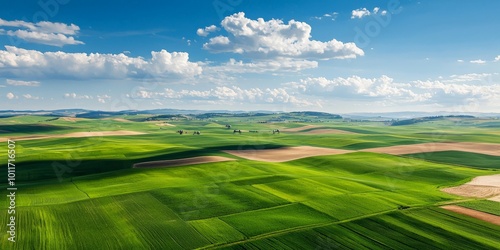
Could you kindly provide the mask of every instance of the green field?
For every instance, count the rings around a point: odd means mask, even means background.
[[[487,200],[478,200],[476,201],[470,201],[457,204],[460,206],[488,213],[500,216],[500,203],[498,202]]]
[[[146,122],[147,116],[120,116],[109,118],[68,120],[37,116],[0,118],[1,137],[17,137],[78,132],[128,130],[146,133],[142,135],[74,138],[59,138],[16,141],[16,185],[18,189],[16,203],[16,243],[9,242],[6,232],[1,235],[0,249],[286,249],[498,249],[500,245],[500,226],[440,209],[439,206],[451,203],[499,215],[498,203],[490,201],[476,201],[442,192],[441,188],[463,184],[475,177],[499,173],[500,157],[462,152],[441,152],[402,156],[361,152],[304,158],[286,162],[267,162],[246,160],[221,151],[266,149],[301,145],[356,150],[375,147],[445,141],[500,142],[500,135],[490,120],[458,124],[449,122],[421,123],[405,126],[389,127],[379,122],[347,122],[337,119],[323,121],[262,123],[266,119],[276,119],[275,114],[255,117],[221,116],[202,119],[167,119]],[[132,168],[133,163],[175,159],[207,155],[223,156],[237,159],[233,161],[167,168],[143,169]],[[356,132],[352,134],[315,134],[284,132],[272,135],[272,130],[299,127],[312,124],[320,127]],[[0,224],[8,224],[8,199],[0,199]],[[4,198],[7,193],[7,178],[2,178],[0,183]],[[188,130],[187,136],[176,134],[179,129]],[[243,134],[233,134],[232,129],[245,130]],[[1,154],[0,160],[6,164],[7,156]],[[203,133],[198,136],[188,132],[197,130]],[[174,126],[159,126],[158,123],[168,123]],[[224,124],[232,124],[231,129],[226,129]],[[111,118],[127,119],[131,121],[115,120]]]
[[[500,169],[500,157],[473,153],[468,152],[448,151],[442,152],[436,152],[420,154],[412,154],[406,155],[413,158],[417,158],[430,161],[440,162],[452,164],[457,165],[462,165],[470,167],[479,168],[492,169],[490,168]],[[463,159],[468,159],[465,163]]]

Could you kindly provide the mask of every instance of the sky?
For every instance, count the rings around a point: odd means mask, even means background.
[[[3,1],[0,5],[0,110],[28,110],[77,108],[114,111],[118,110],[173,109],[221,110],[320,111],[334,113],[419,111],[478,112],[500,112],[500,1],[404,0],[372,1],[348,0],[272,1],[257,0],[111,1],[81,0],[51,0],[29,1]]]

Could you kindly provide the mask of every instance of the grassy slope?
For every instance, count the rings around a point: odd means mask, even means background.
[[[474,201],[470,201],[457,204],[460,206],[473,209],[476,210],[481,211],[499,216],[500,216],[500,203],[498,202],[487,200],[478,200]]]
[[[76,131],[91,127],[107,130],[121,129],[147,132],[152,134],[128,137],[74,138],[18,142],[19,178],[20,195],[18,200],[19,228],[19,244],[13,249],[27,249],[37,245],[47,249],[67,249],[70,243],[83,249],[113,249],[154,247],[175,249],[222,245],[235,242],[232,247],[263,248],[287,247],[292,248],[310,248],[316,246],[328,246],[366,248],[406,248],[403,238],[415,246],[445,248],[455,242],[460,242],[464,248],[489,248],[497,237],[486,231],[498,232],[500,228],[439,210],[428,210],[428,206],[456,200],[461,198],[440,192],[439,188],[463,183],[475,176],[492,174],[497,172],[433,163],[401,157],[364,153],[308,158],[285,163],[266,163],[241,160],[225,163],[215,163],[165,169],[130,169],[133,162],[178,158],[200,155],[224,155],[220,149],[258,149],[291,145],[307,145],[355,149],[378,145],[382,146],[446,140],[466,131],[460,127],[453,135],[441,135],[442,131],[432,130],[429,125],[388,128],[372,124],[360,126],[356,130],[367,134],[347,135],[303,135],[289,134],[273,135],[264,131],[298,124],[259,124],[245,125],[249,120],[230,119],[214,122],[193,121],[187,122],[170,122],[177,126],[160,128],[153,123],[127,123],[110,120],[54,121],[56,126],[70,126]],[[234,135],[222,126],[228,122],[237,127],[260,130],[258,134]],[[178,128],[202,131],[202,136],[182,135],[174,134]],[[482,141],[489,136],[479,133],[466,138]],[[341,122],[325,126],[343,129],[352,127]],[[22,117],[18,123],[35,123],[36,117]],[[62,179],[58,179],[54,162],[62,165]],[[407,212],[394,212],[401,206],[413,207]],[[0,249],[11,249],[4,238]],[[471,229],[464,228],[464,223],[474,223]],[[8,207],[3,198],[0,202],[1,208]],[[0,223],[6,223],[6,216],[1,216]],[[378,234],[382,230],[389,230],[390,234]],[[421,131],[432,131],[428,135]]]
[[[464,165],[470,167],[490,169],[500,169],[500,157],[474,153],[467,152],[451,151],[445,151],[441,152],[434,152],[418,154],[413,154],[405,155],[414,158],[432,161],[437,162],[447,163],[459,165]],[[464,159],[468,159],[465,162]]]

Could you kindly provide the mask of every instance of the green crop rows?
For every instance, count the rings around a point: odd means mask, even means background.
[[[262,118],[221,117],[208,120],[168,120],[173,126],[159,127],[156,123],[168,121],[144,122],[142,117],[122,117],[132,122],[122,122],[111,119],[80,119],[71,122],[60,119],[45,122],[46,117],[24,116],[0,119],[0,129],[12,136],[63,134],[75,132],[127,130],[143,132],[143,135],[75,138],[59,138],[17,141],[17,243],[11,244],[6,233],[1,236],[0,249],[278,249],[496,249],[500,244],[500,226],[444,210],[438,206],[451,203],[498,215],[498,202],[476,201],[442,192],[441,188],[463,184],[477,176],[499,174],[500,157],[460,152],[444,152],[406,156],[397,156],[364,152],[312,157],[281,163],[246,160],[223,152],[223,150],[265,149],[301,145],[356,150],[373,147],[447,141],[499,142],[500,134],[480,121],[475,125],[457,127],[450,131],[451,123],[422,123],[406,126],[388,127],[379,122],[352,122],[332,121],[319,124],[320,129],[329,128],[356,132],[352,134],[315,134],[283,132],[274,136],[271,130],[305,126],[297,123],[258,123]],[[145,169],[132,168],[134,163],[199,156],[215,155],[237,159],[233,161],[167,168]],[[0,199],[0,224],[8,224],[8,199]],[[229,123],[236,129],[260,131],[256,133],[234,134],[223,126]],[[203,131],[200,136],[176,134],[178,129]],[[6,179],[0,179],[0,188],[6,193]],[[6,156],[0,155],[0,160],[6,163]]]

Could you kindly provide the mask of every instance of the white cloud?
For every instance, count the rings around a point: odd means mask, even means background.
[[[416,81],[412,82],[412,86],[428,93],[432,95],[435,102],[446,104],[454,104],[461,103],[473,99],[485,101],[490,100],[497,100],[500,96],[500,84],[476,84],[468,82],[454,83],[450,83],[445,81],[433,80],[428,80],[426,81]]]
[[[326,18],[335,21],[339,14],[338,12],[331,12],[333,13],[328,13],[324,14],[321,16],[315,16],[311,18],[314,19],[321,20]]]
[[[110,100],[111,98],[112,97],[106,94],[104,95],[97,95],[97,98],[99,103],[103,103],[103,104]]]
[[[197,29],[197,32],[196,32],[198,36],[202,36],[204,37],[208,36],[211,32],[214,32],[220,29],[214,25],[210,25],[212,26],[208,26],[203,29],[201,28]]]
[[[26,81],[16,80],[6,79],[6,83],[9,85],[18,86],[23,86],[36,87],[40,86],[40,82],[38,81]]]
[[[471,60],[470,63],[477,64],[485,64],[486,62],[486,61],[479,59],[477,60]]]
[[[462,63],[465,61],[460,59],[458,60],[457,61],[457,62]]]
[[[395,83],[393,79],[384,75],[378,78],[365,78],[358,76],[353,76],[346,78],[339,77],[331,79],[327,79],[323,77],[301,79],[299,83],[290,83],[287,85],[303,93],[308,95],[328,97],[329,98],[334,97],[342,99],[352,99],[395,98],[405,102],[409,102],[422,101],[430,98],[428,95],[416,93],[409,89],[407,84]]]
[[[365,8],[361,8],[361,9],[352,10],[351,19],[359,18],[360,19],[366,16],[372,15],[371,14],[371,12]],[[378,10],[377,11],[378,13]]]
[[[316,68],[318,67],[318,63],[315,61],[304,60],[285,58],[280,57],[273,60],[260,60],[256,62],[245,63],[245,62],[236,60],[231,58],[229,62],[216,66],[211,67],[211,69],[219,72],[240,73],[254,73],[277,72],[297,72],[305,69]]]
[[[228,37],[222,36],[215,36],[217,37],[210,38],[209,43],[205,43],[204,46],[206,48],[208,45],[213,46],[221,45],[221,47],[223,47],[230,44],[230,41]],[[236,52],[239,53],[243,52],[244,51],[240,50]],[[205,46],[206,44],[207,46]]]
[[[357,19],[355,18],[361,19],[364,17],[372,15],[376,15],[378,14],[383,16],[387,15],[387,11],[386,10],[382,10],[378,7],[375,7],[372,12],[369,10],[365,8],[355,9],[357,10],[352,10],[351,15],[351,19]]]
[[[69,37],[63,34],[48,33],[44,33],[33,31],[19,30],[14,31],[7,31],[7,35],[11,36],[15,36],[28,42],[44,44],[53,46],[74,45],[80,44],[84,44],[83,42],[75,40],[74,37]]]
[[[145,78],[192,77],[201,74],[202,68],[199,63],[190,62],[188,53],[180,52],[168,52],[165,50],[151,52],[151,59],[147,60],[141,57],[130,57],[122,53],[118,54],[81,53],[51,52],[41,52],[34,50],[28,50],[10,46],[5,46],[6,50],[0,50],[0,73],[20,77],[39,77],[89,79],[114,79],[137,78]]]
[[[261,18],[254,20],[246,18],[245,13],[241,12],[224,18],[221,23],[222,27],[230,36],[218,36],[212,38],[202,46],[208,50],[214,52],[229,52],[241,54],[245,54],[255,59],[264,58],[273,58],[280,57],[310,59],[340,59],[353,58],[364,55],[363,50],[359,48],[353,43],[344,43],[335,39],[325,42],[310,39],[311,35],[311,27],[308,23],[291,20],[286,24],[283,21],[274,19],[267,21]]]
[[[497,62],[499,62],[500,60],[500,55],[496,57],[494,61]]]
[[[79,95],[75,93],[65,93],[64,96],[65,98],[78,99],[85,99],[89,100],[90,99],[94,99],[94,97],[89,95]]]
[[[10,92],[6,94],[6,97],[11,100],[11,99],[18,98],[12,93]]]
[[[175,90],[168,88],[161,92],[151,92],[144,90],[139,90],[135,95],[136,98],[150,99],[154,99],[158,101],[177,99],[193,103],[226,104],[244,103],[259,104],[265,103],[282,104],[290,104],[297,107],[318,106],[318,104],[297,97],[287,92],[286,88],[267,88],[263,89],[259,88],[253,88],[245,89],[235,86],[219,86],[214,88],[206,90]]]
[[[32,96],[31,94],[24,94],[23,96],[25,99],[29,99],[36,100],[40,99],[40,98],[36,96]]]
[[[448,79],[442,80],[440,80],[446,83],[459,83],[463,82],[474,83],[474,82],[491,83],[491,80],[494,75],[493,74],[485,73],[472,73],[468,74],[456,75],[451,75]]]
[[[73,24],[68,25],[63,23],[57,23],[45,21],[34,23],[19,20],[13,21],[7,21],[0,18],[0,27],[7,27],[11,30],[0,29],[0,34],[3,35],[13,36],[28,42],[36,43],[54,46],[75,45],[84,43],[75,39],[73,35],[77,35],[80,29],[79,27]]]
[[[434,105],[440,107],[459,107],[473,103],[487,107],[499,107],[498,103],[494,103],[500,98],[500,81],[498,73],[492,74],[482,73],[484,74],[475,74],[453,75],[447,78],[440,77],[436,80],[419,80],[402,83],[395,82],[394,79],[387,76],[382,76],[378,78],[365,78],[358,76],[353,76],[345,78],[340,77],[329,79],[323,77],[307,78],[303,79],[298,82],[291,82],[283,85],[287,91],[293,90],[304,95],[306,100],[317,100],[329,102],[337,100],[342,100],[359,103],[367,103],[380,101],[394,106],[413,103],[414,104]]]

